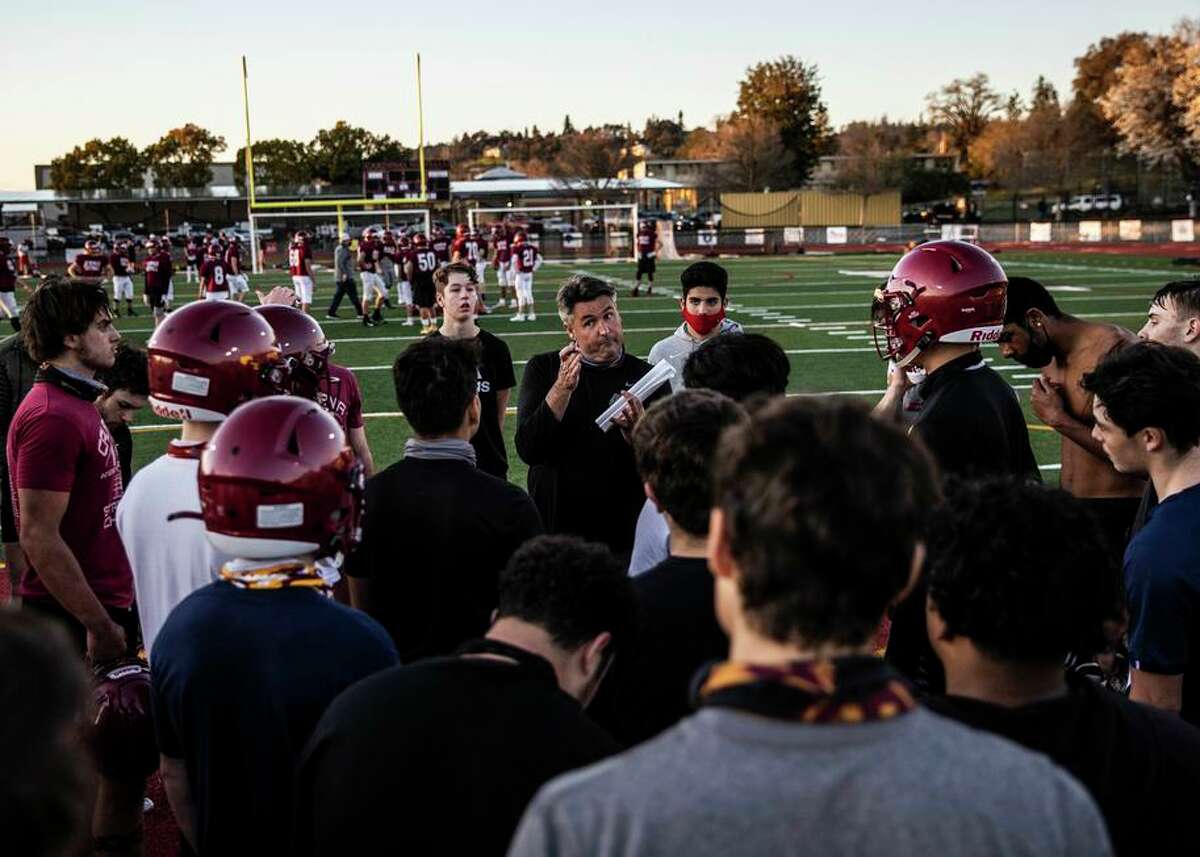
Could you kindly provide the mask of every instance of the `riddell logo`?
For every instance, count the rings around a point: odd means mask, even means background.
[[[192,411],[186,407],[166,405],[160,405],[154,408],[154,412],[159,416],[170,419],[188,420],[192,419]]]
[[[993,329],[977,330],[972,331],[970,339],[971,342],[993,342],[998,340],[1000,335],[1000,329],[991,328]]]

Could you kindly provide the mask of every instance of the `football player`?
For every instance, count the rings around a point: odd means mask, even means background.
[[[493,264],[495,268],[500,297],[496,307],[507,307],[511,253],[507,231],[502,223],[493,224],[491,236],[491,245]]]
[[[390,299],[393,286],[397,285],[396,266],[398,250],[394,235],[390,228],[385,227],[379,237],[380,246],[379,273],[382,280],[385,292],[384,307],[391,309]]]
[[[422,326],[421,335],[426,336],[436,331],[436,321],[434,313],[434,307],[436,300],[436,290],[433,276],[439,265],[437,257],[423,233],[418,232],[413,238],[413,250],[406,265],[408,279],[412,283],[413,300],[419,311]]]
[[[173,269],[171,274],[168,278],[166,293],[163,299],[163,306],[164,312],[169,313],[171,310],[175,295],[174,291],[173,276]],[[170,237],[165,234],[157,240],[160,251],[167,255],[168,260],[170,260],[173,246]],[[152,234],[149,238],[153,239],[156,237]]]
[[[136,269],[131,257],[129,243],[123,240],[115,242],[112,252],[109,257],[108,263],[112,273],[112,277],[114,300],[114,312],[119,314],[119,305],[122,298],[126,301],[127,315],[132,318],[135,314],[133,307],[133,289],[132,276]]]
[[[517,311],[509,320],[516,322],[536,320],[533,295],[533,274],[542,264],[542,256],[538,248],[528,241],[524,231],[519,229],[514,238],[511,253],[511,261],[517,305]]]
[[[296,232],[292,243],[289,248],[289,269],[292,279],[292,287],[296,294],[302,311],[307,312],[313,300],[313,278],[312,261],[313,257],[308,232],[301,230]]]
[[[435,226],[432,230],[433,234],[429,244],[429,249],[434,253],[439,265],[448,264],[450,260],[450,242],[444,230],[440,227]]]
[[[22,278],[29,277],[38,276],[39,272],[32,255],[32,243],[28,240],[22,240],[17,247],[17,275]]]
[[[156,637],[170,611],[192,591],[216,579],[215,571],[226,558],[204,538],[196,476],[201,452],[222,421],[242,402],[284,390],[286,375],[273,330],[263,316],[249,308],[230,302],[198,302],[183,307],[160,324],[148,344],[150,405],[156,415],[183,422],[180,439],[169,441],[165,454],[137,471],[117,508],[116,522],[132,568],[146,651],[151,654]]]
[[[346,434],[349,445],[363,465],[365,473],[368,477],[374,473],[373,460],[363,422],[361,389],[352,370],[333,362],[334,344],[328,340],[318,322],[291,306],[279,305],[264,305],[256,309],[271,325],[283,358],[289,362],[288,384],[291,393],[316,402],[333,416]]]
[[[381,247],[372,228],[368,227],[363,230],[358,247],[357,258],[357,266],[360,273],[362,292],[362,322],[364,326],[373,326],[383,323],[381,308],[386,297],[382,280],[378,272],[380,259],[382,252]]]
[[[15,289],[18,269],[11,254],[12,248],[10,239],[0,236],[0,310],[8,319],[14,330],[20,330],[19,313],[15,297]]]
[[[227,300],[229,296],[228,272],[221,248],[219,243],[214,240],[207,248],[207,252],[201,263],[199,272],[200,280],[198,299],[207,301],[218,300]]]
[[[638,260],[636,275],[636,283],[630,295],[634,297],[639,296],[643,273],[647,276],[649,284],[646,290],[647,297],[652,295],[656,263],[656,255],[659,242],[654,226],[650,221],[643,220],[639,225],[636,239]]]
[[[452,262],[461,261],[468,263],[474,267],[478,281],[478,301],[476,309],[476,315],[487,315],[489,311],[486,303],[485,282],[484,276],[486,272],[486,245],[481,241],[478,230],[473,228],[469,229],[466,224],[458,224],[456,238],[451,247]]]
[[[227,276],[229,282],[231,298],[239,302],[243,301],[248,289],[248,281],[242,265],[240,240],[235,236],[230,239],[224,253],[224,260],[226,264]]]
[[[173,268],[170,254],[162,243],[151,236],[146,242],[147,258],[143,264],[144,282],[144,301],[151,309],[155,328],[165,319],[167,295],[173,272]]]
[[[399,239],[396,255],[397,273],[397,293],[399,305],[404,308],[405,316],[403,324],[407,326],[413,326],[416,313],[413,303],[412,286],[408,278],[408,265],[412,255],[412,242],[407,234],[402,233]]]
[[[68,267],[68,274],[71,279],[83,283],[94,285],[100,285],[110,269],[108,258],[103,252],[101,243],[95,239],[89,239],[85,241],[83,250]]]
[[[191,283],[194,278],[198,280],[198,274],[199,266],[203,253],[203,249],[198,236],[189,236],[186,240],[184,246],[184,254],[186,269],[186,282]]]

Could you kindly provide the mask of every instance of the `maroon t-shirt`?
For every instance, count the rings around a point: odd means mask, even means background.
[[[199,273],[204,290],[209,293],[218,292],[226,292],[230,289],[226,280],[228,272],[224,261],[218,257],[206,256],[200,266]]]
[[[200,248],[195,242],[189,241],[185,246],[185,258],[189,267],[195,266],[200,254]]]
[[[362,398],[357,379],[349,368],[330,363],[328,367],[328,377],[319,383],[316,402],[330,413],[344,430],[363,427]]]
[[[153,255],[148,256],[144,264],[145,288],[147,292],[166,293],[173,273],[173,267],[170,255],[167,251],[161,251]]]
[[[112,268],[114,277],[127,277],[131,276],[131,261],[127,254],[113,252],[109,258],[109,264]]]
[[[16,279],[17,273],[13,258],[7,253],[0,249],[0,292],[11,292],[15,291]]]
[[[514,270],[521,273],[531,273],[533,272],[540,253],[537,248],[530,244],[523,243],[514,247],[512,253],[512,262]]]
[[[377,263],[381,254],[380,243],[374,240],[364,239],[360,241],[358,249],[357,266],[359,271],[373,273],[377,271]]]
[[[310,276],[311,274],[305,262],[310,262],[312,258],[312,252],[310,248],[307,244],[293,243],[289,248],[289,271],[292,276]]]
[[[637,249],[639,254],[644,256],[654,252],[657,241],[656,234],[649,232],[639,232],[637,236]]]
[[[19,532],[21,517],[19,489],[47,490],[71,494],[58,531],[78,562],[84,577],[102,605],[127,609],[134,599],[131,569],[115,523],[115,511],[124,491],[117,447],[93,402],[51,381],[38,380],[18,408],[10,426],[7,441],[7,455],[10,468],[12,503]],[[50,595],[32,565],[17,589],[22,597],[43,598]],[[72,380],[72,384],[84,390],[84,383]]]
[[[225,250],[224,259],[228,273],[232,275],[240,275],[241,271],[241,264],[240,255],[238,251],[235,247],[231,246]]]
[[[507,264],[511,256],[509,240],[506,236],[493,237],[494,256],[494,260],[497,265],[502,264]]]
[[[430,243],[430,248],[434,253],[439,262],[448,262],[450,258],[450,245],[446,238],[434,238]]]
[[[82,277],[91,278],[102,278],[108,260],[106,256],[98,254],[81,253],[75,257],[75,262],[78,267]]]

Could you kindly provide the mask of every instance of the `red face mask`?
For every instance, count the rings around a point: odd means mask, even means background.
[[[682,316],[685,322],[701,337],[706,336],[724,320],[726,315],[723,305],[715,314],[694,314],[688,311],[685,306],[682,310]]]

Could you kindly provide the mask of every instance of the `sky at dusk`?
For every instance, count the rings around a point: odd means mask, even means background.
[[[193,3],[127,1],[102,4],[57,0],[53,3],[23,3],[0,14],[0,71],[6,108],[0,147],[0,190],[32,189],[34,167],[93,137],[123,136],[144,147],[170,128],[192,121],[224,136],[230,148],[217,158],[230,159],[244,140],[240,56],[249,57],[253,137],[308,139],[340,118],[413,145],[417,142],[414,53],[422,52],[427,142],[447,140],[462,131],[560,127],[567,113],[576,127],[607,122],[642,124],[649,115],[671,116],[682,110],[687,125],[706,124],[735,107],[738,80],[754,62],[790,53],[819,66],[824,98],[835,126],[859,118],[917,118],[927,93],[953,78],[985,71],[999,90],[1027,93],[1038,74],[1045,74],[1066,98],[1073,75],[1072,59],[1101,38],[1130,28],[1163,33],[1196,6],[1179,0],[970,3],[963,2],[883,3],[732,2],[448,3],[411,15],[376,4],[252,2],[228,4],[209,15]]]

